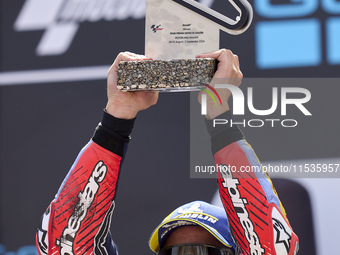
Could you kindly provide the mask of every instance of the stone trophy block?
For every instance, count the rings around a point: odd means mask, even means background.
[[[118,72],[118,80],[117,89],[124,91],[153,90],[165,91],[172,90],[183,90],[187,88],[195,87],[200,85],[209,84],[213,76],[216,69],[216,60],[209,58],[203,58],[199,59],[177,59],[171,60],[137,61],[126,61],[120,62]]]

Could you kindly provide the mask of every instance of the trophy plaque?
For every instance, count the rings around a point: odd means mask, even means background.
[[[154,59],[147,61],[124,61],[119,64],[118,74],[117,89],[124,91],[154,90],[163,91],[179,91],[196,90],[210,82],[216,69],[216,60],[213,59],[195,58],[196,55],[220,49],[219,48],[219,36],[221,30],[233,35],[237,35],[242,33],[247,30],[251,23],[253,14],[251,5],[245,0],[228,0],[230,9],[232,9],[231,16],[226,16],[213,10],[206,6],[193,0],[146,0],[145,37],[145,55]]]

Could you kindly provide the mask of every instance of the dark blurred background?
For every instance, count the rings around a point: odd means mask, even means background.
[[[144,32],[145,0],[25,0],[7,1],[1,0],[0,5],[0,198],[0,255],[26,255],[37,254],[34,247],[36,229],[42,214],[50,202],[81,148],[89,141],[97,124],[101,119],[102,111],[106,103],[106,72],[118,53],[124,50],[144,54]],[[340,87],[338,81],[339,74],[340,56],[340,0],[253,0],[254,19],[250,28],[242,35],[232,36],[221,31],[220,46],[231,50],[240,57],[241,68],[245,78],[318,78],[321,83],[315,82],[310,85],[304,79],[301,86],[311,91],[312,99],[305,105],[313,116],[298,115],[301,126],[287,130],[281,127],[273,128],[244,128],[244,133],[262,161],[317,160],[325,163],[329,159],[339,163],[339,124],[338,115]],[[213,199],[217,187],[214,179],[190,179],[190,92],[177,93],[161,93],[158,104],[138,115],[129,149],[120,178],[112,227],[112,234],[121,254],[151,254],[147,244],[150,233],[167,214],[180,205],[196,199],[208,201]],[[300,254],[336,254],[336,231],[340,226],[334,215],[340,212],[337,202],[339,179],[280,179],[274,181],[291,223],[301,242]],[[256,100],[254,106],[266,108],[271,89],[255,92]],[[202,0],[201,2],[222,13],[226,5],[225,0]],[[97,12],[101,4],[111,4]]]

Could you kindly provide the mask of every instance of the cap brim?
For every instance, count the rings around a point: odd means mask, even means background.
[[[230,248],[233,248],[231,244],[215,229],[203,223],[191,219],[179,218],[181,219],[176,218],[174,219],[168,220],[161,223],[152,233],[149,241],[149,245],[152,251],[157,252],[160,250],[160,246],[164,238],[164,236],[160,241],[159,237],[160,235],[159,230],[165,225],[170,223],[183,222],[189,222],[191,223],[187,225],[193,225],[200,226],[206,230],[212,235],[220,242],[224,245]],[[185,224],[179,224],[179,225],[167,231],[166,236],[170,234],[173,230],[179,228],[177,227],[188,226]]]

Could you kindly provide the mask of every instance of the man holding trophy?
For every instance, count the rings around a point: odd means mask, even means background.
[[[154,230],[149,241],[150,248],[159,255],[210,255],[255,254],[292,255],[298,252],[298,240],[289,223],[283,207],[269,178],[263,171],[257,172],[230,171],[230,165],[240,170],[241,166],[252,166],[260,164],[254,152],[237,126],[229,127],[225,125],[213,127],[212,122],[213,118],[231,119],[232,115],[229,110],[228,101],[231,95],[227,88],[218,92],[222,102],[216,106],[208,96],[207,100],[206,125],[211,138],[212,150],[216,165],[224,166],[224,170],[217,173],[218,186],[224,209],[198,200],[181,206],[168,215]],[[127,149],[136,116],[139,111],[145,110],[157,103],[159,91],[165,87],[155,85],[152,92],[142,90],[137,83],[135,89],[123,87],[119,90],[119,64],[125,61],[135,63],[157,59],[170,59],[166,57],[159,57],[161,50],[155,49],[151,56],[138,55],[129,52],[119,53],[108,73],[107,86],[108,99],[102,119],[89,143],[83,148],[61,186],[55,198],[51,203],[42,218],[36,237],[37,248],[40,255],[47,254],[103,254],[114,255],[118,253],[109,230],[112,216],[115,206],[114,200],[121,164]],[[238,57],[229,50],[224,49],[211,51],[207,53],[199,53],[188,45],[197,43],[188,40],[187,45],[175,45],[181,58],[186,54],[190,55],[194,52],[196,56],[192,62],[202,59],[215,59],[218,64],[210,85],[214,85],[214,79],[223,79],[233,86],[240,86],[242,78]],[[148,10],[155,15],[155,10],[169,10],[167,4],[175,4],[179,8],[192,4],[190,1],[147,1],[155,7]],[[192,33],[200,32],[207,33],[206,30],[198,31],[194,22],[181,21],[180,25]],[[230,1],[241,11],[249,8],[246,1]],[[242,30],[245,26],[249,26],[249,18],[244,18],[239,15],[238,21],[243,20],[244,25],[236,29]],[[166,31],[166,22],[161,23],[168,37],[173,36],[174,30]],[[172,20],[171,15],[161,15],[167,19]],[[180,89],[181,86],[170,87],[165,89]],[[199,40],[206,42],[206,39],[200,38]]]

